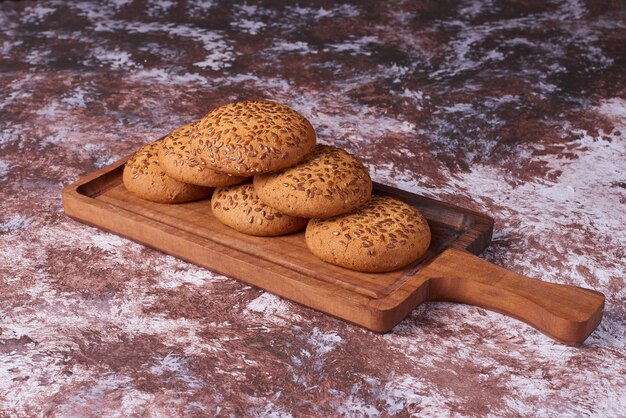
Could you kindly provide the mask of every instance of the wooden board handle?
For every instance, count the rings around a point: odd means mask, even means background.
[[[451,301],[480,306],[516,318],[529,324],[551,337],[566,344],[575,345],[582,344],[601,321],[605,298],[603,294],[589,289],[534,280],[495,265],[469,253],[452,248],[445,251],[426,268],[424,272],[430,279],[429,300]]]

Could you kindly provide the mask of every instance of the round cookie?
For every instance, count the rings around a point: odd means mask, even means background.
[[[299,161],[312,150],[316,142],[315,132],[309,121],[296,111],[278,103],[258,101],[244,101],[230,104],[214,109],[201,119],[192,141],[192,145],[200,157],[206,158],[207,164],[215,169],[229,174],[245,176],[274,171],[293,165]]]
[[[324,261],[354,270],[368,272],[384,272],[399,269],[417,260],[425,254],[430,244],[431,234],[426,220],[416,209],[406,203],[391,197],[374,195],[369,203],[354,212],[328,219],[311,219],[307,227],[305,237],[307,246],[312,253]]]
[[[236,176],[219,172],[207,166],[206,160],[203,157],[195,155],[198,153],[190,145],[191,137],[197,126],[198,121],[190,124],[183,126],[173,131],[162,140],[162,145],[159,151],[158,156],[161,167],[167,175],[177,180],[187,183],[209,187],[218,187],[238,184],[246,180],[246,177]]]
[[[129,158],[125,165],[123,173],[123,183],[128,190],[138,197],[147,200],[160,203],[181,203],[206,198],[210,196],[214,189],[184,183],[167,176],[161,168],[157,155],[158,151],[161,146],[160,140],[153,143],[145,145]]]
[[[313,151],[309,154],[298,164],[275,173],[254,176],[254,186],[261,200],[285,214],[302,217],[315,218],[326,218],[350,212],[367,202],[371,198],[372,182],[368,172],[359,159],[343,150],[333,146],[317,145]]]
[[[305,228],[309,219],[287,216],[268,206],[258,199],[252,184],[245,184],[221,188],[217,188],[212,198],[211,205],[214,216],[223,223],[242,233],[259,236],[275,236],[287,234]]]

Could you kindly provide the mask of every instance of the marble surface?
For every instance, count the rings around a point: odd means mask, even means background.
[[[0,408],[6,416],[201,416],[214,415],[279,416],[556,416],[623,416],[626,406],[626,139],[626,5],[619,1],[482,1],[300,2],[288,5],[281,2],[155,1],[112,0],[107,2],[24,1],[0,3]],[[595,288],[607,296],[604,321],[581,348],[566,347],[513,319],[475,307],[443,303],[423,304],[389,334],[377,335],[67,218],[61,209],[61,187],[229,101],[261,98],[284,102],[311,118],[322,143],[337,144],[362,157],[375,180],[491,214],[497,221],[493,243],[483,257],[509,269],[544,280]]]

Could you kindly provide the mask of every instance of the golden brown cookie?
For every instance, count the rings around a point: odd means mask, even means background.
[[[399,269],[417,260],[425,254],[430,244],[431,234],[426,220],[415,208],[393,197],[374,195],[368,204],[353,212],[328,219],[311,219],[307,227],[305,237],[307,245],[311,252],[324,261],[354,270],[368,272],[384,272]]]
[[[210,196],[214,189],[184,183],[167,176],[160,166],[157,154],[161,144],[159,140],[153,143],[145,145],[129,158],[124,168],[123,175],[123,182],[125,186],[130,192],[143,199],[161,203],[178,203],[191,201],[206,198]]]
[[[225,224],[242,233],[259,236],[276,236],[294,232],[303,228],[307,225],[308,219],[287,216],[268,206],[258,199],[252,184],[244,184],[216,189],[211,202],[212,211],[216,218]]]
[[[192,134],[196,129],[198,121],[190,124],[183,126],[173,131],[162,140],[162,146],[159,151],[158,156],[161,167],[167,175],[177,180],[187,183],[209,187],[218,187],[232,185],[241,183],[246,180],[246,177],[235,176],[217,171],[209,167],[205,159],[197,154],[196,150],[191,147],[190,143]]]
[[[312,218],[326,218],[349,212],[364,204],[370,199],[372,190],[372,182],[368,172],[358,158],[336,147],[323,145],[317,145],[314,150],[296,165],[277,172],[254,176],[254,186],[261,200],[285,214],[293,216]]]
[[[257,101],[233,103],[214,109],[200,120],[197,131],[192,140],[192,145],[200,157],[205,158],[208,164],[217,170],[234,175],[246,176],[278,170],[296,163],[312,150],[316,142],[315,132],[309,121],[296,111],[278,103]]]

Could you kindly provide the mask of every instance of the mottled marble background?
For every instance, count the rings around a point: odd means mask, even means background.
[[[220,414],[276,416],[424,416],[625,416],[626,406],[626,4],[622,1],[485,1],[299,2],[288,6],[279,1],[254,2],[112,0],[108,2],[24,1],[0,4],[0,416],[194,416]],[[422,305],[388,335],[375,334],[67,218],[62,212],[60,188],[228,101],[258,98],[278,100],[299,110],[315,124],[321,142],[339,145],[363,157],[375,180],[487,213],[496,219],[494,241],[484,258],[531,277],[594,288],[608,296],[604,321],[581,348],[567,347],[512,319],[474,307],[444,303]]]

